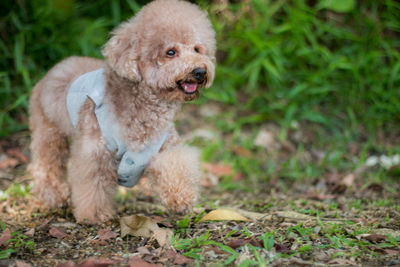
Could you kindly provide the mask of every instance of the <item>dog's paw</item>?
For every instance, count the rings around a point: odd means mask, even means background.
[[[198,192],[194,188],[192,189],[187,189],[184,191],[180,190],[180,191],[171,192],[166,192],[161,194],[161,198],[162,204],[168,208],[171,212],[178,213],[185,213],[191,210],[196,202],[198,198]]]
[[[69,199],[70,193],[69,186],[65,183],[57,185],[59,186],[52,187],[44,185],[39,185],[34,183],[33,186],[32,192],[39,200],[42,203],[48,207],[53,208],[57,208],[65,206],[69,204],[70,198]]]
[[[199,181],[201,176],[199,156],[200,158],[200,153],[198,149],[183,145],[179,145],[162,152],[152,159],[151,165],[147,172],[152,182],[154,190],[160,197],[163,205],[173,212],[182,212],[190,210],[193,206],[198,198]]]
[[[97,200],[92,200],[81,198],[79,202],[73,202],[73,213],[75,218],[78,223],[89,224],[99,224],[108,221],[114,218],[115,212],[114,208],[111,202],[108,203]]]
[[[89,210],[75,209],[73,213],[75,218],[78,223],[89,224],[100,224],[104,222],[106,222],[114,218],[114,212],[112,211],[99,211]]]

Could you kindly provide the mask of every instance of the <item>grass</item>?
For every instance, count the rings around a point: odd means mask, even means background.
[[[0,250],[0,260],[10,258],[12,254],[15,254],[30,253],[34,250],[35,246],[35,244],[33,240],[29,237],[23,234],[18,231],[12,231],[11,234],[11,238],[4,243],[5,246],[6,244],[6,249],[4,249]],[[1,230],[2,230],[1,234],[5,232],[6,232],[6,226],[4,222],[0,221]]]
[[[387,168],[380,162],[373,166],[365,166],[372,156],[390,158],[400,154],[397,136],[400,116],[400,53],[400,4],[393,0],[374,1],[328,0],[315,1],[295,0],[243,0],[224,5],[200,1],[201,5],[208,10],[217,33],[218,49],[218,63],[215,83],[196,103],[186,106],[186,117],[177,124],[178,128],[205,129],[211,133],[211,137],[194,139],[191,143],[203,149],[203,162],[226,164],[234,171],[217,177],[217,184],[205,189],[199,205],[211,209],[227,206],[271,214],[279,211],[296,212],[310,220],[294,220],[278,217],[270,221],[247,222],[200,222],[203,213],[172,218],[173,246],[179,253],[194,260],[194,265],[204,264],[250,266],[312,264],[316,262],[342,265],[357,264],[384,265],[395,262],[398,255],[400,208],[398,198],[400,170],[397,163]],[[7,137],[27,128],[28,99],[31,88],[56,62],[70,55],[101,57],[100,50],[110,30],[139,10],[145,1],[123,0],[106,1],[50,0],[33,1],[3,2],[0,33],[0,136]],[[34,259],[40,249],[50,247],[55,249],[68,260],[75,254],[77,249],[58,251],[57,240],[49,239],[46,226],[31,238],[23,234],[29,226],[13,224],[6,215],[1,232],[6,226],[12,230],[12,238],[0,249],[0,259],[11,258]],[[20,202],[30,196],[29,187],[16,175],[17,182],[0,192],[0,200],[18,211],[26,209]],[[143,244],[143,240],[125,238],[116,240],[100,255],[112,257],[123,251],[124,255],[136,252],[136,244]],[[98,247],[83,242],[93,237],[98,229],[77,225],[78,233],[71,230],[70,236],[77,236],[77,240],[62,240],[67,244],[79,244],[96,252]],[[41,219],[54,218],[72,220],[70,210],[59,210],[55,213],[36,213],[28,222],[35,225]],[[120,214],[133,211],[128,203],[135,195],[126,192],[117,196]],[[263,130],[273,137],[267,145],[261,145],[255,140]],[[343,178],[354,174],[354,180],[343,186]],[[202,109],[217,110],[210,115],[199,114]],[[164,211],[156,210],[153,215],[165,216]],[[88,258],[88,249],[78,259]],[[370,238],[381,234],[378,241]],[[239,247],[231,244],[240,241]]]
[[[191,213],[185,216],[173,217],[161,213],[171,224],[170,228],[175,232],[170,243],[178,253],[193,260],[195,265],[210,264],[217,266],[231,265],[240,266],[266,266],[270,264],[292,265],[300,262],[310,264],[319,262],[332,263],[335,259],[346,260],[351,263],[381,265],[391,259],[382,256],[385,252],[396,253],[400,242],[399,221],[400,206],[394,198],[383,195],[375,196],[368,194],[363,198],[355,199],[351,188],[331,200],[315,201],[305,195],[298,183],[288,188],[288,194],[253,189],[250,194],[239,194],[246,189],[235,189],[227,194],[225,189],[227,181],[222,180],[211,192],[204,190],[204,198],[201,202],[202,207],[230,206],[273,215],[277,211],[283,211],[287,217],[246,222],[202,222],[201,219],[205,213]],[[93,239],[99,229],[108,228],[119,229],[118,221],[95,227],[76,225],[68,231],[69,238],[57,241],[54,237],[49,239],[47,230],[51,226],[40,226],[45,219],[53,220],[54,225],[71,221],[71,210],[63,211],[34,213],[29,219],[26,215],[23,223],[11,224],[13,217],[6,217],[6,224],[2,223],[3,233],[7,227],[12,229],[12,237],[0,250],[0,258],[18,258],[31,262],[44,263],[34,258],[41,251],[45,251],[50,247],[53,252],[47,255],[46,263],[54,262],[52,254],[61,255],[60,249],[68,255],[75,255],[79,250],[75,248],[78,242],[85,252],[83,259],[90,256],[89,252],[109,258],[121,254],[130,256],[144,241],[149,249],[153,247],[148,241],[138,240],[131,237],[121,238],[110,244],[102,247],[108,250],[112,247],[113,251],[107,254],[101,251],[97,246],[86,242]],[[29,189],[16,184],[7,191],[6,206],[17,213],[27,208],[21,201],[30,196]],[[141,197],[136,194],[119,200],[118,208],[129,206],[133,198]],[[37,231],[33,237],[28,237],[23,233],[32,227]],[[367,237],[380,234],[379,241],[375,242]],[[304,219],[293,219],[294,214],[304,214]],[[138,213],[134,207],[130,207],[128,212]],[[69,258],[58,258],[58,264]],[[379,232],[385,229],[389,232]],[[259,182],[258,187],[263,186]],[[157,214],[154,210],[151,214]]]
[[[227,253],[223,264],[230,264],[235,262],[236,266],[264,266],[281,258],[299,257],[305,260],[310,260],[314,256],[322,251],[331,249],[337,252],[331,254],[331,259],[340,258],[361,258],[362,254],[372,257],[379,257],[374,251],[385,248],[397,249],[400,241],[400,235],[396,237],[389,234],[384,237],[385,242],[377,244],[361,237],[366,236],[377,226],[363,227],[349,220],[339,223],[324,222],[318,219],[312,225],[300,223],[286,228],[281,227],[272,232],[256,233],[256,234],[245,227],[240,231],[235,230],[228,233],[218,241],[210,240],[216,236],[211,237],[209,231],[194,238],[181,238],[179,234],[174,236],[172,240],[172,246],[186,256],[198,260],[199,264],[207,260],[204,253],[210,245],[217,246]],[[246,243],[234,249],[229,245],[229,240],[232,240],[232,235],[238,236],[243,240],[243,238],[252,238],[255,243]],[[290,249],[284,252],[277,252],[278,248],[274,244],[283,244],[288,245],[288,241],[291,244]],[[191,222],[193,228],[208,227],[203,225],[196,227],[194,222]],[[246,257],[240,259],[241,255],[246,254]]]
[[[18,183],[14,183],[6,189],[0,196],[0,200],[5,200],[10,198],[14,199],[23,198],[27,196],[29,194],[30,188],[28,185],[25,185],[25,186]]]
[[[225,56],[216,76],[223,77],[223,85],[217,82],[217,87],[225,89],[212,91],[208,96],[216,100],[234,104],[238,102],[242,93],[246,96],[243,104],[244,110],[251,110],[255,113],[243,120],[244,123],[262,122],[266,120],[278,121],[287,129],[292,127],[295,121],[317,123],[337,133],[346,129],[355,130],[362,125],[364,129],[373,130],[385,126],[390,130],[394,128],[399,106],[392,101],[399,98],[397,87],[399,83],[399,42],[388,35],[397,36],[400,29],[399,18],[399,4],[392,1],[373,2],[367,1],[359,2],[357,7],[345,13],[335,13],[319,4],[310,5],[303,1],[293,1],[289,4],[285,1],[244,1],[222,10],[225,20],[214,19],[219,31],[220,52]]]

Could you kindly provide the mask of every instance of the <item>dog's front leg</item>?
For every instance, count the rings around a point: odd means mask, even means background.
[[[73,207],[73,212],[76,219],[79,222],[94,224],[100,223],[111,219],[115,213],[113,203],[113,198],[117,187],[116,170],[116,166],[113,153],[107,150],[105,143],[103,142],[96,118],[93,111],[93,102],[86,101],[81,110],[77,127],[77,132],[74,137],[71,147],[71,154],[68,166],[68,178],[71,188],[71,199]]]
[[[166,148],[156,155],[151,161],[146,171],[146,176],[150,178],[151,183],[156,192],[160,197],[163,204],[171,210],[175,212],[179,212],[188,210],[192,208],[198,197],[199,182],[201,175],[199,158],[200,154],[198,149],[185,145],[177,145],[175,146]]]

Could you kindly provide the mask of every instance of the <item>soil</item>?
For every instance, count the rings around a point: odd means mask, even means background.
[[[248,262],[250,266],[258,261],[257,265],[290,266],[400,266],[400,236],[399,183],[386,184],[373,182],[366,184],[363,179],[347,177],[347,181],[339,174],[328,174],[317,179],[295,181],[275,179],[253,182],[252,191],[226,188],[216,163],[208,163],[202,183],[202,197],[196,209],[188,215],[172,214],[158,204],[158,198],[139,188],[131,190],[121,188],[117,200],[118,218],[101,225],[92,226],[76,223],[69,207],[50,210],[45,208],[29,193],[13,191],[0,202],[0,219],[3,223],[3,236],[6,228],[14,233],[14,241],[0,245],[0,250],[14,249],[10,256],[0,260],[0,266],[193,266],[197,263],[202,266],[235,265]],[[12,184],[29,185],[31,178],[26,169],[29,153],[29,133],[22,132],[0,141],[2,158],[9,157],[17,160],[0,169],[0,192],[5,192]],[[128,235],[122,238],[119,218],[134,214],[139,214],[152,218],[160,228],[173,230],[177,239],[188,240],[188,248],[160,246],[156,239]],[[248,221],[224,221],[198,222],[198,216],[212,210],[217,207],[227,207],[264,214],[264,218],[252,218]],[[268,250],[261,238],[264,233],[274,233],[273,247]],[[189,117],[180,118],[180,130],[187,133],[193,125]],[[248,183],[242,176],[236,175],[237,185]],[[233,261],[227,260],[233,255],[223,247],[230,247],[237,255]],[[190,243],[207,235],[207,240],[218,243],[198,241],[198,245]],[[198,115],[189,106],[187,114]],[[182,227],[182,222],[186,217],[189,221]],[[34,245],[30,247],[28,240],[34,241]],[[229,172],[229,167],[221,170]],[[239,150],[244,155],[246,150]]]

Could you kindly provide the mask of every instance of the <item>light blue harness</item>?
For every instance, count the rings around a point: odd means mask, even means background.
[[[120,160],[117,173],[118,175],[118,184],[127,187],[133,187],[138,182],[150,160],[159,151],[169,134],[168,130],[164,133],[154,142],[146,146],[143,150],[138,152],[128,151],[120,131],[120,127],[113,113],[110,112],[104,99],[105,88],[104,69],[103,68],[87,73],[77,78],[70,86],[67,96],[67,108],[73,127],[77,126],[79,115],[79,110],[88,97],[95,103],[95,114],[104,140],[108,149],[112,151],[116,151],[116,160]]]

